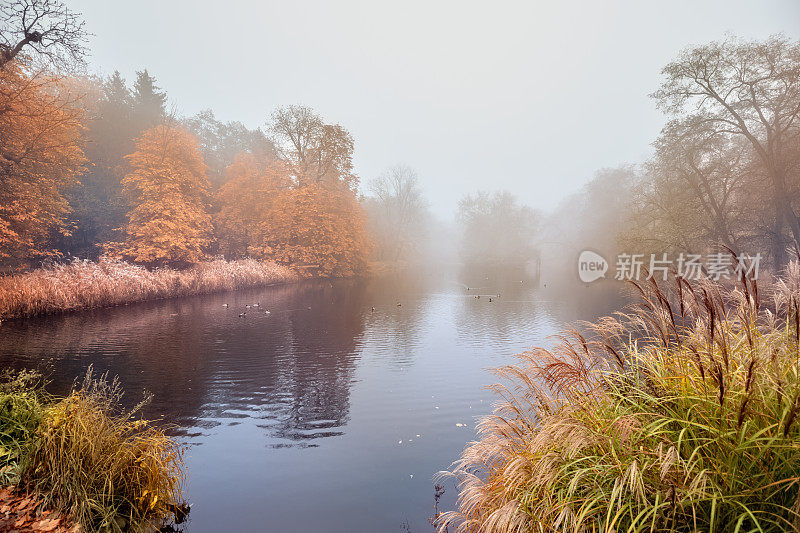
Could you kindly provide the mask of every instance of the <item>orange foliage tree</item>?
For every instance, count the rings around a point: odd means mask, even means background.
[[[69,234],[65,218],[69,211],[69,205],[63,194],[74,184],[85,168],[82,133],[82,112],[79,104],[80,98],[65,80],[52,76],[28,72],[20,61],[11,61],[0,68],[0,263],[10,266],[20,266],[30,259],[49,256],[55,252],[47,247],[48,239],[55,233]]]
[[[219,209],[214,218],[215,234],[219,252],[230,258],[239,258],[249,256],[267,257],[271,252],[270,246],[274,241],[271,227],[276,207],[282,200],[282,196],[289,185],[288,169],[280,162],[275,160],[264,153],[255,154],[243,152],[235,157],[233,163],[226,169],[225,184],[217,191],[216,199]]]
[[[359,274],[365,270],[370,246],[366,228],[366,218],[356,194],[359,179],[352,172],[353,137],[341,127],[328,125],[309,108],[292,106],[277,111],[273,116],[272,130],[280,159],[276,161],[265,155],[240,154],[227,170],[227,184],[220,189],[217,198],[220,208],[215,221],[220,250],[232,258],[244,255],[299,267],[308,267],[311,272],[325,276],[347,276]]]
[[[132,170],[123,180],[123,192],[129,196],[132,207],[128,214],[128,224],[124,227],[125,242],[109,244],[108,250],[112,255],[149,266],[164,266],[185,267],[199,262],[206,258],[206,251],[212,241],[212,221],[208,211],[209,189],[205,166],[195,138],[183,128],[169,125],[159,125],[145,131],[137,143],[137,151],[127,156]]]
[[[306,186],[284,190],[276,203],[275,211],[269,222],[272,242],[263,248],[253,247],[252,255],[267,257],[284,264],[309,266],[321,275],[348,276],[359,274],[365,270],[369,247],[364,212],[353,191],[344,186],[334,187],[313,183]]]

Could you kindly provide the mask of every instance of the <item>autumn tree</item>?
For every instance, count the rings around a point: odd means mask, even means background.
[[[311,183],[323,184],[342,183],[354,190],[358,184],[358,178],[353,172],[352,156],[354,148],[354,140],[348,131],[338,124],[328,124],[310,108],[303,106],[290,106],[277,109],[272,115],[270,127],[277,148],[281,157],[294,168],[299,186]]]
[[[38,72],[30,73],[19,60],[7,62],[0,72],[0,263],[16,266],[24,264],[30,260],[51,255],[54,251],[48,244],[50,236],[55,233],[69,233],[65,218],[70,209],[64,194],[83,172],[86,161],[83,150],[81,97],[64,80]]]
[[[363,271],[367,264],[366,258],[371,246],[366,229],[365,213],[356,195],[359,179],[354,173],[352,159],[354,147],[352,136],[341,126],[328,124],[309,108],[301,106],[289,106],[273,113],[270,127],[279,157],[287,170],[288,184],[275,204],[274,216],[265,220],[261,235],[271,235],[271,240],[265,242],[261,248],[254,247],[252,253],[258,257],[311,268],[323,275],[352,275]]]
[[[216,200],[219,210],[214,216],[215,234],[219,252],[230,258],[239,258],[249,256],[264,258],[270,257],[273,251],[273,247],[278,237],[274,229],[279,203],[288,201],[287,194],[290,187],[290,172],[281,162],[274,160],[271,153],[259,152],[255,153],[241,152],[226,170],[225,183],[216,194]]]
[[[747,41],[731,38],[687,50],[663,69],[664,81],[660,89],[653,94],[661,108],[674,115],[687,127],[703,131],[711,129],[719,133],[742,137],[751,146],[765,173],[771,193],[771,207],[773,214],[773,254],[779,262],[784,254],[783,229],[788,227],[796,243],[800,243],[800,220],[797,215],[797,198],[792,197],[793,183],[798,177],[791,163],[800,130],[800,44],[780,35],[763,41]]]
[[[263,247],[251,247],[251,255],[291,265],[311,267],[315,273],[325,276],[353,276],[364,272],[367,267],[367,259],[370,249],[370,243],[366,228],[366,219],[364,211],[352,191],[345,187],[326,187],[320,184],[313,183],[305,186],[285,189],[275,203],[275,210],[262,231],[262,235],[271,235],[271,240],[265,241]]]
[[[0,70],[26,52],[32,58],[57,67],[62,67],[74,62],[82,62],[85,51],[86,34],[84,28],[84,23],[79,14],[67,8],[64,3],[57,0],[13,0],[0,5]]]
[[[240,122],[236,121],[224,122],[217,119],[210,108],[184,120],[184,126],[198,138],[205,163],[209,166],[208,176],[212,186],[220,187],[227,179],[226,170],[242,152],[255,154],[260,158],[278,159],[275,147],[261,129],[249,129]]]
[[[368,215],[368,225],[374,244],[375,258],[380,261],[393,261],[414,259],[418,258],[422,247],[426,244],[428,227],[430,223],[430,215],[419,184],[418,176],[413,169],[405,165],[396,165],[387,170],[368,184],[369,195],[364,202]]]
[[[208,212],[208,184],[205,167],[195,138],[183,128],[171,125],[160,125],[145,131],[136,144],[137,150],[126,157],[132,170],[123,180],[124,191],[129,197],[132,208],[128,214],[128,222],[124,229],[125,241],[109,245],[109,251],[114,255],[152,267],[164,265],[183,267],[197,263],[204,259],[212,237],[211,217]]]

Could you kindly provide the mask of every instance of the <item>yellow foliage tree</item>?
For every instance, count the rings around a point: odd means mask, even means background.
[[[331,187],[313,183],[301,187],[282,190],[276,202],[273,214],[266,222],[268,226],[262,228],[262,234],[271,236],[263,246],[254,246],[249,250],[253,256],[272,259],[280,263],[308,267],[320,275],[331,276],[349,276],[359,274],[365,270],[369,247],[364,212],[353,191],[344,186]]]
[[[228,258],[239,258],[248,256],[257,248],[259,257],[268,255],[269,244],[273,241],[270,228],[276,205],[280,200],[284,190],[289,187],[289,172],[285,165],[264,153],[256,154],[242,152],[236,156],[233,162],[226,170],[226,181],[215,197],[220,210],[214,216],[215,233],[219,251]]]
[[[212,221],[208,212],[209,188],[205,166],[195,138],[183,128],[170,125],[160,125],[145,131],[137,143],[137,151],[126,157],[133,169],[123,180],[124,193],[129,196],[132,207],[128,214],[128,223],[124,229],[126,237],[123,243],[113,243],[107,248],[112,255],[149,266],[164,266],[185,267],[199,262],[206,258],[206,251],[212,240]]]
[[[82,114],[79,96],[64,79],[28,72],[20,61],[11,61],[0,69],[0,263],[17,267],[32,259],[45,257],[55,252],[47,246],[48,238],[55,233],[69,234],[65,220],[70,208],[64,196],[65,191],[74,184],[85,169],[82,134]]]

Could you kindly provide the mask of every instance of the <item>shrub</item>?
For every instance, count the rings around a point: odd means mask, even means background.
[[[6,485],[18,482],[21,470],[24,466],[24,459],[29,445],[33,440],[44,415],[44,408],[42,402],[44,394],[40,377],[35,373],[23,372],[15,376],[8,375],[5,381],[0,384],[0,485]]]
[[[460,480],[459,510],[447,513],[439,523],[441,530],[456,525],[460,531],[502,532],[665,531],[797,531],[800,524],[800,341],[800,267],[794,262],[776,285],[770,310],[763,307],[755,281],[743,279],[733,288],[705,281],[691,284],[679,278],[667,292],[654,281],[639,287],[643,301],[633,309],[588,326],[587,336],[576,331],[563,335],[554,350],[537,349],[519,356],[521,362],[497,370],[510,384],[495,386],[502,399],[493,414],[479,422],[479,440],[469,445],[450,473]]]
[[[121,392],[116,380],[110,383],[103,377],[97,381],[92,380],[90,369],[82,386],[61,401],[46,408],[38,437],[28,455],[22,477],[23,485],[44,496],[45,503],[66,511],[71,519],[90,530],[119,531],[138,530],[165,522],[183,507],[181,496],[185,475],[182,465],[182,448],[159,429],[133,417],[138,407],[129,412],[116,412]]]

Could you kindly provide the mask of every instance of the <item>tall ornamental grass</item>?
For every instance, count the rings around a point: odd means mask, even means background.
[[[735,286],[676,279],[667,291],[654,280],[639,286],[641,305],[590,325],[585,336],[575,330],[562,336],[554,350],[538,349],[519,355],[519,363],[496,370],[506,384],[494,387],[501,399],[493,414],[479,422],[479,440],[469,445],[451,472],[460,482],[458,510],[445,514],[439,522],[440,530],[489,533],[526,532],[800,532],[800,269],[794,262],[776,283],[769,301],[760,296],[756,282],[742,278]]]
[[[295,280],[297,276],[290,268],[277,264],[249,259],[230,261],[219,259],[203,263],[185,270],[176,270],[165,268],[151,270],[125,262],[104,257],[98,262],[76,259],[70,263],[56,264],[26,273],[0,277],[0,319],[39,315],[79,309],[110,306],[143,301],[251,287]]]

